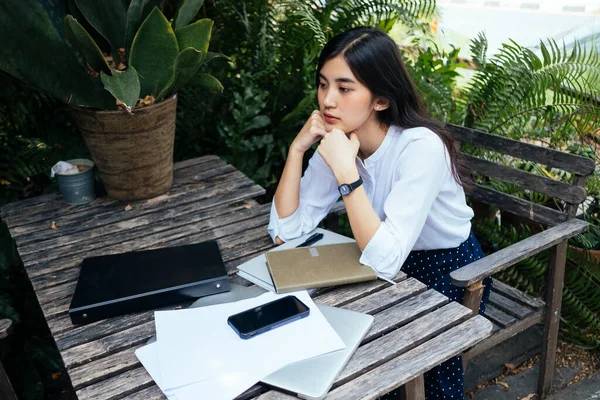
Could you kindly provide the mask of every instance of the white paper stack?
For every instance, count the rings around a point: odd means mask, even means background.
[[[255,298],[236,302],[192,309],[155,312],[157,341],[137,350],[136,354],[153,379],[170,400],[222,399],[226,400],[234,398],[265,377],[289,364],[345,348],[343,342],[318,309],[306,291],[281,295],[267,293]],[[246,340],[241,339],[226,322],[229,316],[287,295],[295,295],[311,309],[309,316]]]

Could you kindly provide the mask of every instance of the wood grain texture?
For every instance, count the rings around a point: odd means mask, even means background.
[[[497,292],[510,299],[518,303],[537,310],[541,309],[545,306],[545,302],[541,299],[534,297],[515,288],[504,283],[494,278],[492,286],[492,290]]]
[[[524,319],[525,318],[534,312],[534,310],[520,304],[510,299],[503,296],[497,292],[490,292],[489,303],[494,305],[497,308],[503,311],[520,319]]]
[[[425,392],[424,377],[425,376],[421,375],[416,378],[408,382],[400,389],[403,394],[405,399],[416,400],[425,400]]]
[[[373,339],[358,349],[339,376],[335,379],[334,388],[350,381],[380,365],[424,343],[469,317],[469,310],[454,302],[426,314],[411,309],[410,305],[406,304],[397,310],[404,315],[396,320],[393,325],[385,321],[392,315],[376,315],[376,322],[369,332],[366,341]],[[382,337],[382,333],[389,331],[388,326],[401,326]]]
[[[515,317],[508,314],[495,307],[491,304],[488,303],[484,314],[486,318],[490,319],[491,321],[500,325],[504,328],[508,327],[516,323],[518,321]]]
[[[555,150],[545,148],[535,145],[514,140],[495,135],[489,133],[451,124],[448,124],[448,127],[457,139],[461,142],[467,143],[511,156],[535,162],[544,165],[561,169],[570,172],[585,176],[589,175],[594,171],[595,165],[593,160],[586,158]]]
[[[175,204],[161,211],[141,210],[132,208],[126,215],[118,215],[125,212],[124,208],[115,211],[111,214],[106,213],[81,222],[73,221],[68,222],[61,220],[56,221],[56,229],[48,229],[23,235],[16,239],[21,254],[26,255],[55,247],[67,245],[85,241],[91,239],[101,239],[104,235],[121,234],[136,228],[145,228],[150,225],[176,217],[217,207],[222,207],[227,204],[234,204],[239,198],[239,194],[227,187],[221,188],[222,185],[214,185],[211,191],[213,195],[202,198],[194,197],[194,201]],[[233,185],[245,186],[248,182],[243,179],[227,181]]]
[[[468,154],[463,154],[467,162],[470,171],[475,172],[488,177],[497,179],[514,184],[520,187],[547,195],[554,198],[560,199],[572,204],[581,204],[585,199],[587,194],[584,188],[537,175],[521,170],[478,158]]]
[[[532,202],[527,200],[522,199],[479,184],[474,184],[473,187],[466,190],[468,197],[472,200],[478,201],[498,207],[499,209],[533,221],[552,226],[556,225],[567,220],[568,214]]]
[[[468,286],[465,290],[463,300],[463,305],[471,310],[474,315],[479,313],[480,306],[483,293],[484,287],[481,281],[480,281]]]
[[[28,207],[25,212],[20,211],[12,215],[6,215],[7,224],[17,237],[24,233],[36,231],[45,225],[40,222],[61,217],[67,218],[69,215],[71,219],[96,214],[100,211],[118,210],[129,204],[140,207],[150,204],[157,204],[172,199],[177,199],[189,191],[196,189],[189,184],[193,183],[210,184],[210,180],[226,173],[232,173],[236,171],[233,167],[220,160],[214,160],[210,163],[202,164],[203,168],[195,175],[196,169],[187,169],[175,171],[174,176],[176,180],[173,186],[169,192],[152,199],[127,202],[123,202],[107,197],[101,197],[85,205],[73,206],[68,205],[60,198],[51,204],[46,203]],[[31,225],[27,228],[18,228],[28,222],[39,222],[35,225]],[[203,179],[208,180],[203,183]]]
[[[530,327],[538,323],[542,320],[542,310],[538,310],[533,314],[522,320],[517,320],[517,322],[506,328],[495,332],[490,336],[471,348],[465,353],[465,357],[471,358],[485,351],[510,338]]]
[[[536,254],[557,244],[564,240],[584,231],[587,229],[587,222],[577,219],[573,219],[564,223],[529,237],[465,266],[453,271],[450,275],[453,284],[460,287],[465,287],[494,274],[532,255]]]
[[[38,196],[10,203],[5,205],[0,208],[1,217],[3,218],[30,208],[30,207],[45,203],[56,202],[62,202],[62,205],[66,205],[60,198],[60,193],[53,193]],[[173,168],[175,178],[179,172],[188,168],[192,168],[200,171],[202,164],[212,164],[222,162],[218,156],[214,155],[207,155],[204,156],[174,163]],[[72,206],[76,208],[81,206]]]
[[[566,259],[566,255],[568,242],[565,240],[556,246],[551,250],[547,278],[547,286],[544,331],[540,364],[540,372],[538,384],[538,395],[543,398],[550,394],[554,372],[556,349],[560,320],[560,316]]]
[[[431,340],[391,360],[361,376],[335,389],[327,395],[327,400],[372,400],[395,389],[442,362],[462,352],[483,339],[489,335],[492,329],[492,323],[478,315],[437,336]],[[455,340],[460,337],[465,340]]]

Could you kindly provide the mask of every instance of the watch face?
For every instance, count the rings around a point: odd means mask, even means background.
[[[341,194],[343,195],[347,195],[351,192],[350,187],[346,184],[342,184],[339,189]]]

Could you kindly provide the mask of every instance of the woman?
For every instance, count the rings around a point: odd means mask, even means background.
[[[316,76],[319,110],[315,110],[290,146],[285,167],[273,200],[269,232],[276,244],[310,233],[327,214],[341,194],[353,234],[362,253],[361,263],[370,266],[383,278],[392,280],[400,270],[448,296],[452,300],[462,302],[464,290],[450,285],[450,272],[483,256],[480,247],[471,232],[472,209],[467,205],[461,179],[463,169],[451,134],[427,115],[422,106],[416,89],[407,72],[396,43],[380,30],[369,27],[358,27],[345,32],[328,41],[320,56]],[[425,375],[427,399],[464,399],[463,376],[461,359],[457,357],[437,367]],[[319,145],[302,177],[302,161],[304,153],[319,140]],[[479,309],[483,312],[491,284],[485,282],[484,299]]]

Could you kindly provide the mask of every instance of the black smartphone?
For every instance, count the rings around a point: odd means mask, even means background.
[[[243,339],[248,339],[259,334],[263,333],[296,320],[301,319],[309,315],[310,309],[302,302],[294,296],[287,296],[228,317],[228,323],[239,336]]]

